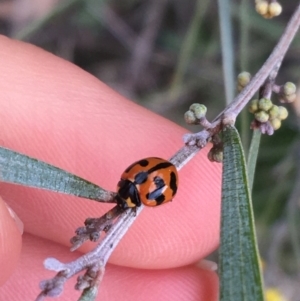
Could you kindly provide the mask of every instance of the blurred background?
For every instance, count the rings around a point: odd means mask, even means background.
[[[255,0],[223,0],[219,1],[199,0],[74,0],[0,0],[0,34],[25,41],[39,46],[79,66],[127,97],[147,108],[170,119],[192,131],[200,131],[199,127],[188,126],[184,123],[183,114],[193,102],[204,103],[208,109],[208,119],[213,119],[226,105],[226,97],[231,100],[236,94],[234,77],[241,71],[248,70],[252,75],[260,68],[276,44],[297,5],[295,0],[282,1],[283,12],[280,16],[272,19],[265,19],[255,12]],[[272,136],[263,136],[262,139],[253,191],[253,198],[260,249],[264,267],[266,285],[269,289],[276,288],[280,299],[271,299],[267,301],[300,300],[300,237],[299,233],[300,179],[300,147],[299,138],[300,92],[294,104],[287,105],[290,115],[279,130]],[[300,77],[300,35],[299,33],[285,58],[277,79],[277,84],[283,84],[289,80],[299,85]],[[249,147],[252,134],[249,127],[252,118],[246,109],[237,120],[246,153]],[[220,42],[225,39],[230,42],[225,51],[226,59],[222,59],[225,45]],[[223,73],[223,62],[230,65],[231,72]],[[272,102],[278,102],[275,94]]]

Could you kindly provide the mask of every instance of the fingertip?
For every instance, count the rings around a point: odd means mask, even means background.
[[[1,269],[0,278],[0,286],[6,281],[16,268],[18,260],[20,256],[21,250],[22,232],[20,221],[16,216],[14,212],[8,207],[4,201],[0,197],[0,265]]]
[[[110,264],[107,269],[99,295],[104,300],[140,300],[141,296],[144,301],[160,300],[185,301],[191,300],[195,301],[199,300],[212,301],[216,301],[218,297],[218,278],[215,272],[199,268],[195,266],[188,266],[179,268],[163,270],[146,270],[118,267]],[[114,288],[118,286],[117,290]]]

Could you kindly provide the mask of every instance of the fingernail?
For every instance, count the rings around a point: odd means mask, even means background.
[[[17,215],[9,205],[5,202],[4,202],[11,216],[15,221],[17,227],[21,234],[23,234],[24,229],[24,225],[20,218]]]
[[[215,271],[219,268],[218,267],[217,263],[206,259],[199,261],[196,265],[196,266],[201,268],[204,269],[208,270]]]

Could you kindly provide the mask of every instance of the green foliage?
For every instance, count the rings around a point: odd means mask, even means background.
[[[0,147],[0,160],[1,180],[5,182],[23,185],[31,187],[40,188],[62,193],[71,194],[80,197],[100,201],[106,198],[108,193],[100,187],[75,175],[58,168],[51,165],[30,157],[8,149]]]
[[[259,147],[260,144],[261,134],[259,130],[254,130],[253,133],[252,139],[251,141],[247,165],[248,169],[249,189],[251,193],[252,190],[255,172],[256,165]]]
[[[222,188],[221,233],[220,257],[219,262],[220,267],[219,271],[220,279],[220,301],[241,301],[245,300],[262,301],[264,300],[258,253],[255,234],[251,197],[249,190],[247,171],[244,154],[238,132],[234,127],[229,126],[225,128],[223,134],[224,152]]]

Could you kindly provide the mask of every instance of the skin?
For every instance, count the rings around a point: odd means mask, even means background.
[[[127,100],[81,69],[32,45],[0,37],[0,69],[1,73],[0,92],[0,139],[1,145],[42,160],[67,170],[111,190],[115,190],[120,176],[126,167],[136,160],[150,156],[169,158],[183,145],[182,136],[186,130],[163,118]],[[140,300],[141,296],[146,300],[198,300],[217,301],[218,282],[216,274],[212,271],[194,264],[217,248],[219,235],[220,189],[221,165],[207,161],[207,147],[191,160],[179,173],[179,190],[173,202],[154,208],[145,208],[114,252],[107,267],[98,300]],[[52,277],[54,273],[43,268],[42,262],[47,257],[55,257],[64,262],[68,262],[80,256],[80,252],[69,253],[69,241],[77,227],[82,226],[85,218],[100,216],[113,206],[51,192],[1,183],[0,218],[0,295],[3,300],[33,300],[39,292],[38,284],[40,280]],[[68,282],[62,296],[55,300],[75,300],[79,293],[73,289],[74,279]],[[25,232],[22,236],[12,211],[7,209],[7,203],[24,223]],[[87,242],[79,251],[86,252],[95,245]]]

